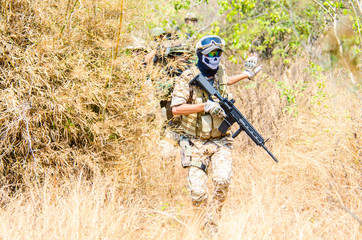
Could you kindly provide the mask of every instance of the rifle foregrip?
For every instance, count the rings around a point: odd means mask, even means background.
[[[236,138],[240,133],[240,132],[244,129],[240,128],[232,135],[232,138]]]

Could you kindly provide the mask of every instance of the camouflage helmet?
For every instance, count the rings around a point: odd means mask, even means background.
[[[187,20],[193,20],[197,21],[198,19],[195,13],[191,12],[189,12],[185,14],[185,19],[184,17],[185,22]]]
[[[196,44],[196,52],[201,51],[202,54],[208,54],[208,53],[217,49],[218,49],[224,52],[225,42],[221,37],[214,35],[209,35],[202,37]]]
[[[129,46],[128,45],[125,49],[133,51],[147,51],[146,41],[140,38],[136,37],[132,36],[134,37],[131,37],[132,42]]]
[[[177,32],[177,28],[176,26],[171,24],[167,24],[165,27],[165,33],[168,34],[175,34]]]
[[[151,32],[152,37],[156,38],[167,33],[165,31],[164,29],[160,27],[155,27],[157,28],[153,28]]]
[[[191,52],[189,47],[188,45],[184,43],[179,43],[181,44],[174,44],[166,48],[166,56],[176,56],[184,54],[189,53]]]

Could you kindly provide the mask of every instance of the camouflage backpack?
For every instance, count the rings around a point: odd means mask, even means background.
[[[185,43],[181,43],[173,42],[172,44],[166,47],[165,54],[167,61],[164,71],[167,77],[161,79],[157,87],[159,91],[161,100],[160,102],[161,108],[164,112],[164,115],[169,121],[172,117],[172,113],[170,105],[171,101],[171,94],[174,88],[175,82],[178,76],[180,76],[185,70],[189,68],[196,63],[196,58],[191,51],[189,46]]]
[[[163,91],[164,95],[163,98],[170,99],[170,95],[173,89],[175,78],[181,75],[183,71],[189,68],[196,63],[196,57],[190,50],[190,46],[184,43],[171,42],[166,46],[164,46],[163,57],[167,61],[164,61],[164,67],[163,71],[166,76],[160,82],[160,87]]]

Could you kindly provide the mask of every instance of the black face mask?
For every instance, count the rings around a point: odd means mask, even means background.
[[[205,64],[202,60],[203,53],[202,55],[201,51],[197,51],[197,53],[198,61],[196,65],[199,69],[202,74],[207,77],[211,77],[215,75],[218,70],[218,68],[214,69],[212,69]]]

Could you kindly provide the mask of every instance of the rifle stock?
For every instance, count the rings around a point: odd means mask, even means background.
[[[239,129],[234,133],[233,133],[232,137],[235,138],[242,132],[240,131],[245,131],[248,136],[259,146],[263,147],[272,158],[277,164],[279,162],[277,158],[268,150],[264,143],[269,139],[265,140],[240,112],[234,105],[235,101],[234,98],[230,100],[226,98],[223,98],[220,94],[201,73],[194,78],[190,81],[189,85],[196,85],[204,90],[210,96],[215,96],[219,101],[220,106],[221,106],[226,114],[226,116],[221,124],[218,129],[221,132],[225,134],[230,127],[235,123],[239,124]]]

